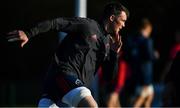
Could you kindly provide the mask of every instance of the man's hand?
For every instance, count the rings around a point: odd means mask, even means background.
[[[25,31],[18,30],[13,31],[8,33],[6,39],[7,37],[8,42],[12,42],[21,41],[21,47],[23,47],[28,41],[29,40],[27,36],[24,32]]]
[[[116,35],[112,37],[111,35],[110,39],[111,37],[111,49],[117,53],[119,53],[121,49],[122,45],[121,35],[120,37],[119,33],[116,34]]]

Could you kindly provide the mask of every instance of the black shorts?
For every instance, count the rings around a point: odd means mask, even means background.
[[[41,98],[48,98],[54,101],[55,103],[62,99],[62,97],[66,94],[71,90],[78,87],[84,86],[83,82],[74,76],[70,75],[62,75],[62,74],[57,76],[53,79],[49,80],[47,80],[44,86],[43,97]]]

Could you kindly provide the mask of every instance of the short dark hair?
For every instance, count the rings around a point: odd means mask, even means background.
[[[104,9],[103,16],[102,15],[103,19],[107,19],[108,18],[112,15],[119,15],[123,10],[126,14],[128,18],[129,17],[129,13],[130,14],[127,8],[120,3],[118,2],[110,2],[112,3],[108,3],[107,6],[106,4]]]

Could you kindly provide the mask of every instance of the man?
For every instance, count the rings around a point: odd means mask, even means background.
[[[128,10],[124,6],[119,3],[111,3],[106,5],[102,18],[100,25],[95,21],[91,19],[85,18],[59,18],[42,22],[30,29],[25,31],[17,30],[19,31],[10,32],[8,37],[8,41],[12,42],[17,40],[21,40],[22,42],[21,46],[23,47],[28,41],[31,38],[39,34],[47,32],[52,30],[65,32],[68,34],[62,42],[57,50],[55,54],[57,67],[57,71],[49,73],[46,79],[45,84],[43,97],[40,101],[39,106],[46,106],[47,101],[49,99],[54,102],[57,106],[61,106],[61,103],[65,103],[69,106],[73,106],[96,107],[98,106],[96,102],[92,96],[88,86],[97,70],[101,65],[104,73],[105,71],[105,78],[107,82],[111,80],[116,74],[117,68],[118,52],[120,51],[122,44],[121,40],[121,36],[119,35],[119,31],[125,26],[125,22],[129,14]],[[44,100],[46,102],[44,105]]]
[[[125,48],[126,52],[125,50],[126,59],[129,64],[131,72],[131,77],[128,81],[128,85],[130,89],[128,90],[134,90],[135,96],[134,94],[134,99],[133,106],[137,108],[144,106],[145,107],[151,107],[151,104],[153,100],[154,95],[153,80],[153,63],[155,59],[158,59],[158,53],[154,50],[153,45],[153,41],[150,37],[152,32],[153,27],[151,22],[146,18],[143,18],[140,22],[137,32],[138,33],[136,33],[130,37],[127,37],[127,43]]]

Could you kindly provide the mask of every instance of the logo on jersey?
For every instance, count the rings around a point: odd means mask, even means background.
[[[96,34],[93,35],[89,38],[93,41],[97,42],[98,41],[97,36]]]

